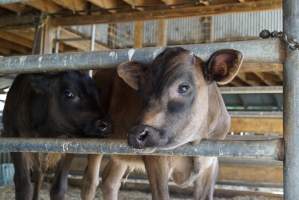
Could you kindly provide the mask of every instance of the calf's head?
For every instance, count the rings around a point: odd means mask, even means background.
[[[223,100],[218,90],[216,83],[221,84],[225,84],[232,80],[237,73],[242,62],[242,54],[235,50],[227,49],[217,51],[205,62],[185,49],[176,47],[178,48],[168,48],[156,57],[153,62],[149,64],[145,64],[137,62],[130,62],[124,63],[118,66],[118,75],[130,86],[139,92],[144,97],[144,107],[136,125],[129,130],[128,143],[135,148],[156,147],[163,149],[171,149],[186,143],[194,141],[199,141],[203,138],[223,138],[228,131],[230,124],[230,118],[225,107]]]
[[[101,137],[110,132],[111,126],[105,115],[101,106],[99,92],[95,85],[94,81],[87,75],[83,73],[75,71],[68,72],[63,72],[52,74],[36,74],[31,76],[31,83],[33,90],[40,96],[35,101],[38,103],[42,103],[47,105],[42,105],[45,111],[36,111],[41,113],[36,116],[41,118],[36,120],[40,122],[45,120],[44,124],[48,129],[61,135],[76,136],[90,136]]]

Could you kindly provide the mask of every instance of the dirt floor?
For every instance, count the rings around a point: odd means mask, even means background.
[[[141,192],[125,191],[121,191],[119,200],[151,200],[151,198],[150,194],[143,193]],[[10,187],[0,187],[0,200],[14,200],[14,189],[11,185]],[[80,200],[80,192],[79,188],[70,187],[68,191],[66,200]],[[268,198],[264,197],[250,197],[247,196],[243,197],[238,197],[230,198],[230,200],[268,200]],[[47,185],[43,188],[41,198],[40,200],[49,200],[49,196],[48,193],[49,189],[49,185]],[[189,198],[172,198],[172,200],[189,200]],[[98,190],[96,200],[100,200],[101,193]],[[229,200],[226,198],[216,198],[213,200]]]

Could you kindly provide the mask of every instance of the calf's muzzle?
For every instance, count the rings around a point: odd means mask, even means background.
[[[138,148],[141,149],[147,147],[157,147],[161,145],[166,144],[168,140],[164,136],[163,131],[150,126],[144,125],[137,125],[130,129],[128,139],[128,144],[134,148]]]

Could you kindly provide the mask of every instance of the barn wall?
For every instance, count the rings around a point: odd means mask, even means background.
[[[282,31],[282,10],[272,10],[270,11],[252,12],[227,14],[208,17],[197,17],[199,16],[182,18],[168,19],[168,28],[167,32],[169,45],[195,43],[199,43],[219,41],[245,40],[258,38],[260,32],[264,29]],[[96,36],[98,41],[105,44],[108,44],[108,40],[112,40],[113,46],[112,48],[128,48],[133,47],[134,41],[134,22],[130,22],[126,23],[118,23],[115,27],[115,34],[109,37],[108,36],[108,25],[106,24],[97,25],[97,32]],[[158,23],[154,20],[144,22],[144,46],[155,46],[157,40],[156,35]],[[86,36],[90,36],[90,26],[75,26],[71,28]]]
[[[271,10],[269,11],[257,12],[237,13],[221,15],[212,17],[212,27],[213,31],[212,38],[213,41],[230,40],[237,40],[249,38],[256,38],[263,29],[267,29],[271,31],[282,31],[282,10]]]

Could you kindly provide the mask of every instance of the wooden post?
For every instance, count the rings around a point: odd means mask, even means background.
[[[43,40],[43,54],[48,54],[52,53],[54,46],[54,42],[56,31],[56,27],[52,25],[51,20],[48,18],[47,18],[44,23]]]
[[[117,31],[117,27],[115,23],[111,24],[109,24],[108,27],[108,47],[112,49],[114,49],[116,46],[116,41]]]
[[[134,48],[141,48],[143,47],[143,43],[144,29],[144,22],[142,21],[136,21],[134,25]]]
[[[160,20],[158,20],[158,26],[156,32],[157,43],[156,46],[158,47],[162,47],[167,46],[167,38],[168,40],[167,33],[168,21],[164,19]]]
[[[55,52],[54,50],[55,53],[59,53],[59,49],[60,45],[59,39],[61,34],[60,35],[61,29],[60,25],[58,28],[57,26],[55,37],[56,41],[55,42]]]
[[[51,54],[54,46],[54,42],[56,31],[56,27],[53,26],[49,18],[44,19],[41,15],[41,17],[39,23],[37,24],[35,28],[35,32],[32,50],[32,54]]]

